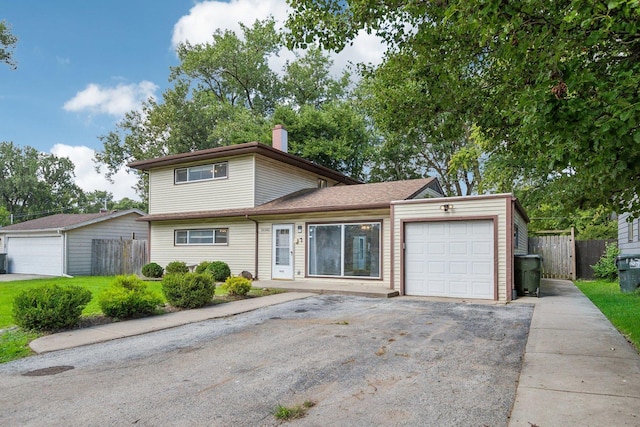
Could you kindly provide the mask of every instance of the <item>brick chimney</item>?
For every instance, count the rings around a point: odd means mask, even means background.
[[[272,133],[272,147],[276,149],[280,150],[284,152],[288,152],[288,134],[286,130],[283,125],[278,124],[273,128]]]

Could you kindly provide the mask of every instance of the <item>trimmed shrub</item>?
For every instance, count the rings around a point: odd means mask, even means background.
[[[195,272],[198,273],[204,273],[208,270],[207,269],[211,264],[211,262],[207,261],[201,261],[203,262],[199,263],[195,269]]]
[[[147,288],[147,284],[135,275],[128,276],[117,276],[114,282],[100,294],[98,302],[103,313],[109,317],[122,319],[147,316],[158,313],[158,306],[162,303],[162,299],[157,295]]]
[[[153,262],[147,264],[142,267],[142,273],[145,277],[154,278],[159,278],[163,276],[164,270],[159,264]]]
[[[73,327],[77,325],[83,309],[90,301],[92,296],[89,290],[79,286],[64,286],[54,285],[37,288],[28,289],[17,295],[14,300],[13,309],[13,318],[17,325],[27,330],[54,331]]]
[[[611,281],[615,281],[618,276],[618,270],[616,264],[616,258],[621,253],[616,243],[608,243],[605,248],[605,252],[597,263],[591,266],[594,272],[595,278]]]
[[[189,272],[189,268],[187,266],[185,262],[179,261],[173,261],[166,265],[165,272],[167,274],[174,274],[187,273]]]
[[[221,285],[221,289],[226,292],[231,296],[246,296],[251,289],[251,281],[245,278],[240,276],[234,277],[228,277],[225,282]]]
[[[207,268],[207,271],[213,276],[214,280],[218,282],[224,282],[227,278],[231,276],[231,272],[228,264],[222,261],[212,261]]]
[[[183,274],[169,274],[165,275],[162,281],[162,286],[163,292],[168,302],[175,307],[184,308],[196,308],[201,307],[211,302],[214,295],[215,285],[210,274],[204,273],[187,273]]]

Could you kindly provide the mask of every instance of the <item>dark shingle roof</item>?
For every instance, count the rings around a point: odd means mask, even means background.
[[[105,217],[113,216],[117,212],[111,211],[107,212],[86,214],[57,214],[11,225],[0,228],[0,232],[7,231],[24,231],[47,230],[64,229],[95,221]]]
[[[426,178],[411,180],[330,187],[324,188],[314,188],[302,190],[253,208],[205,211],[148,215],[140,219],[148,221],[214,218],[262,215],[273,215],[291,213],[301,213],[366,209],[379,209],[390,208],[391,201],[411,199],[429,187],[439,188],[436,178]]]

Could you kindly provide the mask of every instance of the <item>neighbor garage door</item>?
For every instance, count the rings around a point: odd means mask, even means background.
[[[463,221],[446,221],[405,223],[405,294],[413,295],[489,299],[494,299],[494,225],[492,220],[467,220]]]
[[[49,236],[47,237],[8,237],[7,242],[7,251],[9,262],[9,267],[8,271],[12,273],[33,274],[61,276],[63,272],[62,267],[62,236]]]

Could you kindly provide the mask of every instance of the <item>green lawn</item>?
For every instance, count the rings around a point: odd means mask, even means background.
[[[14,298],[25,289],[42,287],[48,285],[72,285],[81,286],[91,291],[92,299],[83,311],[83,316],[102,314],[97,300],[99,294],[111,284],[115,279],[114,277],[86,277],[64,278],[53,278],[7,282],[0,282],[0,329],[8,329],[0,334],[0,364],[30,355],[31,351],[28,346],[29,342],[43,334],[34,332],[24,331],[18,328],[10,328],[14,325],[12,314]],[[148,287],[160,297],[162,301],[166,301],[162,292],[161,281],[147,281]],[[225,297],[226,293],[221,290],[220,286],[216,286],[215,295],[220,298],[215,298],[214,303],[222,303],[235,300],[237,297]],[[250,297],[257,297],[282,292],[278,290],[272,290],[264,291],[259,288],[252,288],[249,294]]]
[[[579,281],[575,282],[577,286],[600,310],[623,335],[640,351],[640,293],[621,293],[618,282],[610,282],[599,280],[597,281]]]
[[[114,277],[84,276],[86,277],[62,278],[51,278],[20,281],[4,282],[0,282],[0,329],[8,327],[14,324],[12,317],[13,299],[24,289],[41,287],[41,286],[57,284],[62,286],[67,285],[72,285],[81,286],[91,291],[92,295],[92,299],[83,311],[83,315],[102,314],[97,301],[97,296],[114,281]],[[164,299],[161,289],[161,281],[146,282],[150,288]]]

